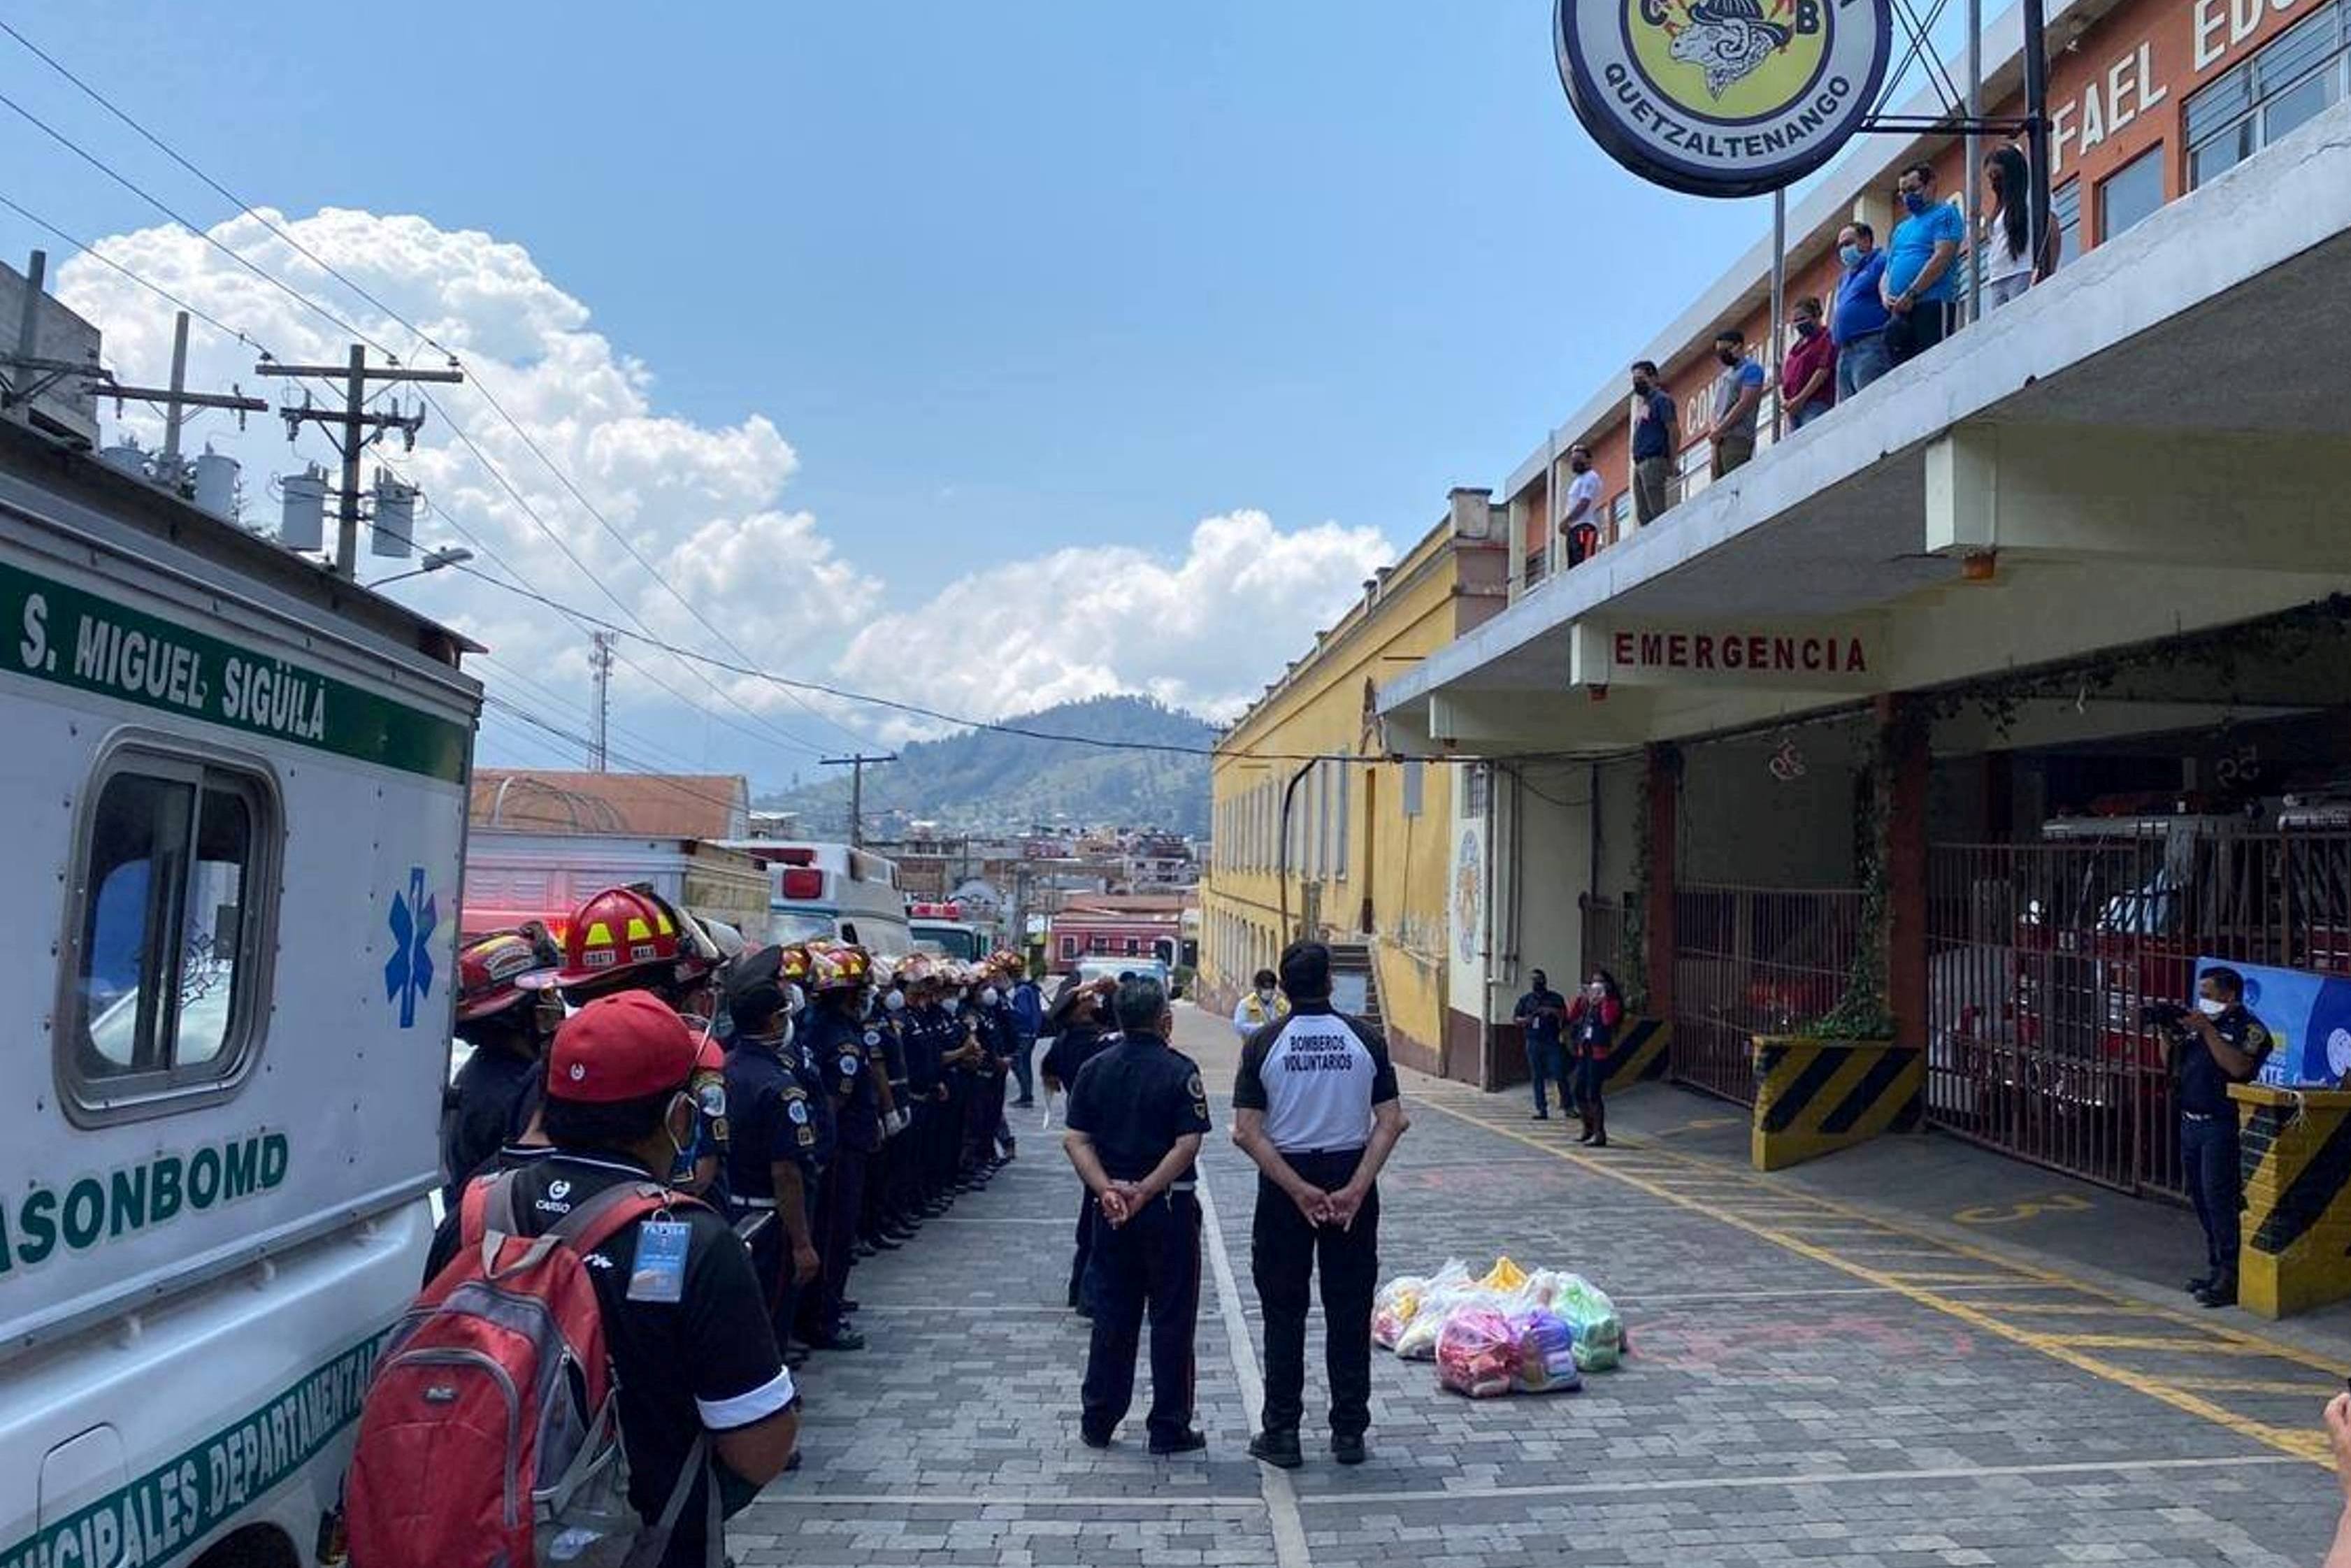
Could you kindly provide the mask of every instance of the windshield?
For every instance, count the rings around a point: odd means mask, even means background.
[[[975,961],[982,956],[977,933],[962,927],[918,923],[912,925],[914,943],[921,950],[965,961]]]
[[[828,915],[777,910],[772,910],[769,918],[769,935],[772,941],[783,945],[833,937],[837,935],[836,917]]]

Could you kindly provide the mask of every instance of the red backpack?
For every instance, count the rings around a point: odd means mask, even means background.
[[[695,1479],[705,1468],[706,1438],[695,1444],[657,1521],[647,1525],[630,1503],[610,1355],[586,1255],[639,1219],[694,1200],[649,1181],[614,1186],[592,1196],[539,1237],[523,1236],[517,1221],[516,1171],[477,1178],[463,1194],[459,1249],[393,1329],[363,1402],[345,1497],[351,1568],[519,1568],[531,1563],[597,1568],[657,1563]]]

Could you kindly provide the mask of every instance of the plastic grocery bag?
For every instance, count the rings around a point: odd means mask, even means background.
[[[1568,1275],[1559,1291],[1554,1308],[1568,1322],[1574,1332],[1574,1356],[1578,1366],[1586,1371],[1608,1370],[1617,1365],[1623,1352],[1625,1336],[1623,1322],[1608,1296],[1581,1276]]]
[[[1520,1359],[1520,1343],[1506,1316],[1489,1308],[1474,1307],[1457,1310],[1447,1316],[1437,1337],[1437,1359],[1439,1380],[1443,1386],[1473,1397],[1493,1397],[1510,1393],[1517,1385]]]
[[[1528,1282],[1528,1276],[1508,1255],[1499,1258],[1491,1270],[1478,1283],[1484,1289],[1507,1296],[1520,1291]]]
[[[1536,1311],[1510,1317],[1510,1325],[1518,1347],[1517,1389],[1530,1393],[1567,1392],[1580,1388],[1582,1381],[1574,1354],[1574,1330],[1564,1319],[1548,1311]]]
[[[1437,1336],[1447,1313],[1472,1297],[1476,1290],[1465,1263],[1452,1260],[1426,1281],[1412,1318],[1400,1326],[1393,1349],[1400,1358],[1423,1360],[1435,1356]]]
[[[1376,1291],[1373,1306],[1372,1331],[1374,1343],[1392,1351],[1419,1312],[1429,1281],[1422,1277],[1405,1275],[1393,1279]]]

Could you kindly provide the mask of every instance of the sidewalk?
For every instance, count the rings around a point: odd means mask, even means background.
[[[2075,1276],[2162,1307],[2199,1312],[2180,1287],[2203,1270],[2203,1237],[2192,1211],[2183,1205],[2125,1194],[2005,1155],[1948,1134],[1930,1132],[1878,1140],[1755,1180],[1852,1207],[1944,1241]],[[1610,1101],[1611,1139],[1651,1144],[1687,1157],[1749,1167],[1747,1108],[1667,1084],[1648,1084]],[[2233,1309],[2210,1314],[2235,1326],[2332,1355],[2351,1371],[2351,1301],[2275,1322]]]

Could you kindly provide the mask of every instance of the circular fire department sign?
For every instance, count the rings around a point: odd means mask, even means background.
[[[1646,180],[1690,193],[1723,197],[1750,195],[1786,186],[1821,166],[1845,142],[1874,106],[1894,41],[1890,0],[1556,0],[1555,43],[1560,74],[1575,113],[1589,132],[1617,161]]]

